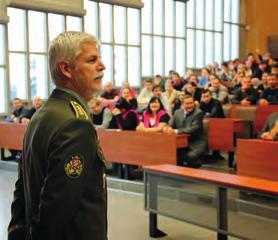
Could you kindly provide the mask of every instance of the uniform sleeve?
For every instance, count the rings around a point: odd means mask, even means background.
[[[14,198],[11,207],[11,220],[8,227],[8,240],[18,240],[25,239],[26,235],[25,214],[25,206],[24,189],[22,171],[22,159],[19,160],[18,169],[18,178],[15,184]]]
[[[77,213],[82,197],[86,191],[86,187],[90,184],[89,177],[94,171],[93,165],[97,158],[97,145],[93,127],[90,123],[84,120],[76,119],[68,121],[52,140],[49,147],[48,164],[47,171],[43,186],[40,195],[40,199],[38,215],[32,222],[31,230],[32,240],[54,240],[62,239],[61,233]],[[76,171],[72,172],[74,168]]]

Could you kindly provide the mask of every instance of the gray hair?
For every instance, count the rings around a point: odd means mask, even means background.
[[[62,75],[60,70],[58,64],[60,60],[64,60],[69,61],[70,65],[75,63],[75,59],[78,54],[80,50],[80,45],[83,43],[90,43],[94,44],[99,45],[98,39],[94,36],[84,32],[68,31],[60,34],[50,43],[48,51],[49,56],[48,54],[49,69],[51,77],[54,82],[61,79]]]

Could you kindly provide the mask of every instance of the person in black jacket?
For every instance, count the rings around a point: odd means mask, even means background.
[[[11,115],[7,117],[5,121],[8,122],[13,122],[17,123],[21,122],[22,117],[26,114],[28,113],[28,109],[26,109],[23,105],[22,100],[19,98],[14,98],[12,101],[13,110]]]
[[[98,48],[99,42],[94,36],[81,32],[64,32],[52,41],[49,48],[49,67],[51,75],[56,87],[46,102],[32,118],[27,128],[24,139],[22,158],[19,163],[19,176],[15,186],[14,197],[12,205],[12,217],[8,229],[8,240],[86,240],[90,239],[99,240],[107,240],[107,196],[104,157],[100,148],[97,135],[90,116],[90,112],[87,103],[96,92],[100,91],[103,74],[105,67],[101,61]]]
[[[211,94],[210,90],[206,89],[204,91],[203,89],[202,100],[200,104],[200,109],[204,112],[205,116],[205,117],[214,118],[225,118],[224,113],[221,102],[219,100],[212,98],[212,94]]]
[[[43,103],[42,99],[38,96],[36,96],[33,100],[32,105],[33,103],[33,107],[30,109],[24,114],[22,114],[21,118],[21,122],[27,124],[31,121],[30,120],[35,113],[35,112],[39,110]]]

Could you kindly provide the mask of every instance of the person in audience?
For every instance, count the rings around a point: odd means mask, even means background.
[[[28,109],[26,109],[23,105],[22,100],[19,98],[14,98],[12,101],[13,110],[11,115],[5,120],[8,122],[12,122],[17,123],[21,122],[22,117],[28,114]]]
[[[220,77],[223,82],[230,81],[232,80],[232,77],[230,72],[229,71],[228,64],[227,62],[223,62],[221,66],[221,70],[222,69]]]
[[[203,70],[202,68],[202,72],[199,82],[199,86],[202,88],[206,87],[209,81],[210,75],[210,70],[208,68],[204,68]]]
[[[262,75],[265,73],[269,73],[269,69],[267,61],[261,61],[259,64],[259,69],[258,69],[256,77],[260,79],[262,79]]]
[[[173,72],[172,74],[172,78],[171,78],[173,85],[174,89],[178,91],[182,91],[181,90],[184,84],[181,78],[180,79],[180,75],[176,72]]]
[[[249,77],[245,77],[242,82],[242,86],[234,92],[236,93],[232,99],[232,103],[237,104],[246,105],[246,106],[254,104],[256,104],[259,98],[259,94],[257,90],[253,88],[253,87],[251,84],[251,78]]]
[[[130,86],[129,82],[128,81],[124,81],[122,84],[122,86],[119,96],[120,98],[122,96],[122,92],[124,88],[129,88],[130,92],[130,96],[133,98],[136,98],[136,94],[135,90],[131,87]]]
[[[193,82],[197,85],[198,85],[199,81],[198,77],[196,76],[198,75],[193,74],[190,79],[191,80],[187,83],[189,84],[189,82]],[[184,85],[183,89],[181,90],[186,90],[187,85]]]
[[[172,80],[168,79],[165,84],[165,92],[162,93],[162,96],[166,98],[168,102],[171,107],[173,106],[174,102],[178,97],[178,91],[173,88]]]
[[[38,96],[36,96],[33,100],[32,104],[33,106],[27,113],[22,115],[21,122],[27,124],[31,121],[30,120],[36,111],[38,111],[41,107],[43,103],[42,99]]]
[[[143,116],[142,121],[137,127],[136,130],[142,132],[162,132],[165,126],[167,126],[168,122],[170,118],[169,114],[166,112],[161,101],[159,97],[154,96],[151,99],[146,110],[143,112]]]
[[[219,67],[219,63],[218,62],[214,62],[212,69],[212,73],[215,75],[220,76],[221,74],[221,69]]]
[[[276,64],[272,64],[271,67],[271,73],[274,74],[278,75],[278,63],[274,63]]]
[[[249,68],[249,64],[250,66],[251,72],[251,76],[255,77],[256,76],[258,72],[259,66],[257,62],[253,53],[249,53],[247,57],[246,65],[247,67],[247,72]],[[249,76],[248,72],[247,75],[248,76]]]
[[[278,141],[278,112],[275,112],[270,115],[269,116],[263,128],[259,134],[258,135],[259,138],[264,140],[273,141]]]
[[[113,116],[111,111],[110,109],[103,106],[102,105],[99,99],[92,98],[88,103],[89,106],[91,111],[91,117],[93,121],[95,129],[96,128],[100,128],[107,129],[109,126]]]
[[[51,78],[56,86],[51,95],[42,107],[32,118],[25,132],[22,157],[19,163],[19,170],[18,179],[15,185],[14,198],[12,205],[12,215],[8,230],[8,239],[57,240],[76,239],[80,240],[97,239],[107,239],[107,192],[104,159],[90,116],[90,112],[87,103],[96,92],[100,91],[103,74],[105,67],[100,59],[99,46],[99,41],[93,36],[84,32],[69,31],[59,34],[50,44],[48,53]]]
[[[162,80],[162,76],[158,75],[157,74],[154,78],[154,85],[159,86],[160,86],[161,91],[164,91],[165,89],[165,83],[163,79]]]
[[[137,109],[138,106],[136,98],[135,98],[131,96],[131,92],[129,87],[126,87],[122,89],[122,93],[121,98],[124,98],[128,103],[131,107],[133,109]]]
[[[260,98],[259,104],[262,105],[274,104],[278,104],[278,75],[273,74],[269,74],[267,78],[268,84],[268,88],[267,88],[263,91],[262,98],[261,100]]]
[[[245,68],[246,68],[245,72],[246,76],[250,77],[251,78],[256,75],[253,75],[252,63],[251,60],[247,60],[245,63]]]
[[[152,90],[153,94],[153,96],[154,96],[159,98],[164,108],[171,117],[171,106],[169,102],[168,101],[168,100],[165,95],[162,95],[161,88],[159,85],[155,85]]]
[[[197,86],[194,82],[190,82],[187,86],[186,90],[185,91],[187,95],[192,95],[192,96],[194,99],[195,104],[198,106],[201,100],[202,93],[202,89]]]
[[[200,104],[200,108],[204,113],[206,118],[225,118],[224,113],[222,105],[220,101],[212,97],[212,94],[210,90],[206,89],[204,89],[202,95],[202,100]]]
[[[121,98],[116,104],[114,109],[112,111],[114,117],[111,124],[110,128],[125,130],[135,130],[138,124],[140,123],[139,116],[136,110],[131,107],[133,107],[130,103],[129,104],[125,98]]]
[[[140,109],[145,109],[147,106],[150,100],[153,95],[152,90],[153,84],[152,79],[147,79],[145,82],[144,87],[141,91],[137,99],[138,103]]]
[[[262,79],[261,83],[258,87],[258,89],[257,87],[259,93],[262,94],[265,89],[269,87],[268,84],[268,74],[270,73],[264,72],[262,75]]]
[[[186,94],[185,91],[181,91],[179,95],[178,99],[175,100],[173,108],[172,115],[174,115],[175,111],[181,108],[184,98]]]
[[[213,98],[218,100],[222,103],[227,103],[228,99],[228,90],[225,86],[221,84],[221,81],[217,75],[211,75],[210,79],[211,83],[211,87],[209,87],[209,89],[211,93]]]
[[[113,106],[119,99],[119,91],[115,89],[114,90],[111,82],[106,82],[106,84],[104,86],[104,91],[99,98],[99,99],[104,106]]]
[[[194,74],[192,69],[188,69],[186,73],[186,76],[185,74],[183,81],[184,79],[184,84],[188,84],[189,83],[191,78],[193,75]]]
[[[207,143],[203,128],[203,122],[204,114],[199,108],[195,107],[194,100],[192,96],[186,95],[184,98],[182,105],[182,109],[177,110],[172,118],[169,123],[170,127],[165,127],[165,132],[169,133],[184,134],[190,134],[189,141],[189,146],[186,148],[178,149],[178,165],[191,167],[195,168],[199,168],[202,164],[202,157],[206,154],[207,150]]]

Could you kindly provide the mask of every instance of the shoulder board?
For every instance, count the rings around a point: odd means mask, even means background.
[[[80,104],[75,101],[71,101],[70,104],[71,102],[71,106],[75,112],[76,118],[79,118],[89,120],[89,119],[88,115],[84,109]]]

